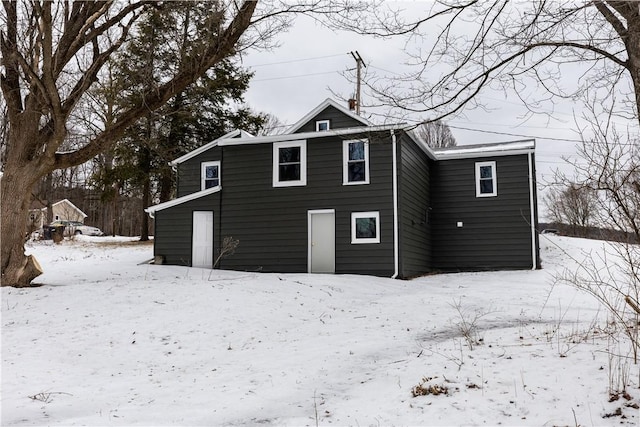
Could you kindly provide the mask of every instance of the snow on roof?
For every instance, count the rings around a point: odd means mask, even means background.
[[[375,125],[369,126],[333,129],[326,131],[317,131],[292,134],[288,134],[268,135],[250,138],[243,138],[227,139],[223,141],[219,141],[218,146],[225,146],[279,142],[327,137],[328,136],[339,136],[357,134],[364,134],[383,131],[394,130],[402,130],[406,125],[404,122],[399,124]]]
[[[467,145],[445,148],[432,149],[437,160],[457,159],[466,158],[492,156],[499,156],[521,154],[533,152],[535,148],[535,140],[525,140],[509,142]]]

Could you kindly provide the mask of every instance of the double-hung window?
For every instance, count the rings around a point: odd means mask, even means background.
[[[301,140],[297,141],[290,141],[275,143],[273,145],[273,187],[302,186],[306,185],[306,174],[307,170],[306,163],[306,141]]]
[[[488,162],[479,162],[475,164],[476,170],[476,197],[492,197],[497,196],[497,187],[496,164],[495,160]]]
[[[359,140],[347,140],[343,142],[343,185],[369,184],[369,145],[368,140],[364,139]]]
[[[208,189],[214,187],[219,187],[221,182],[221,161],[212,161],[210,162],[203,162],[201,165],[201,190]]]
[[[379,212],[353,212],[351,215],[352,244],[357,244],[380,243],[380,229]]]

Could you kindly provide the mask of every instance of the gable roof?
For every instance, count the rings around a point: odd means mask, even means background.
[[[186,154],[168,163],[171,167],[179,164],[196,156],[218,145],[218,141],[234,138],[246,139],[247,138],[252,138],[255,136],[241,129],[236,129]]]
[[[526,140],[502,143],[467,145],[441,149],[433,149],[414,131],[414,127],[403,123],[375,125],[339,104],[331,98],[327,98],[292,126],[284,134],[256,136],[239,129],[230,132],[170,162],[169,165],[175,166],[217,146],[224,146],[269,143],[316,138],[331,136],[342,136],[372,132],[389,131],[397,130],[402,131],[407,135],[433,160],[445,160],[449,159],[512,155],[533,152],[535,148],[535,140]],[[359,126],[321,131],[295,133],[328,107],[333,107],[364,126]]]
[[[312,119],[328,107],[331,106],[337,109],[342,113],[361,123],[365,126],[372,126],[372,123],[351,111],[339,104],[331,98],[327,98],[320,104],[308,113],[297,122],[290,127],[285,134],[290,134],[295,132],[305,125]]]

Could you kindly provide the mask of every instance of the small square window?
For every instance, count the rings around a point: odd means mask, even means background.
[[[328,120],[318,120],[320,121],[316,121],[316,131],[320,132],[321,131],[326,131],[330,130],[330,121]]]
[[[273,143],[273,187],[298,186],[302,186],[306,185],[306,141],[293,141],[289,142]]]
[[[379,212],[358,212],[356,213],[352,213],[351,219],[352,237],[352,244],[357,244],[380,243],[380,229]]]
[[[482,162],[476,163],[476,197],[492,197],[497,196],[497,187],[496,164],[495,160],[490,162]]]
[[[365,184],[369,183],[369,142],[365,139],[363,140],[348,140],[343,142],[343,185]]]
[[[220,186],[221,181],[220,177],[221,161],[213,161],[211,162],[203,162],[201,165],[201,190],[207,189]]]

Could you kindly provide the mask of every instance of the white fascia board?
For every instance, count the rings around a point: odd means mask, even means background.
[[[200,154],[218,145],[218,139],[204,145],[178,158],[168,163],[171,166],[175,166]]]
[[[236,129],[236,130],[229,132],[221,137],[202,146],[174,160],[168,163],[171,166],[175,166],[200,154],[218,145],[219,141],[234,138],[247,139],[254,138],[254,136],[248,132],[240,129]]]
[[[420,137],[415,131],[415,129],[412,129],[405,132],[416,144],[420,148],[424,151],[427,156],[433,160],[437,160],[436,156],[433,149],[427,144],[425,140]]]
[[[179,205],[183,203],[203,197],[212,194],[219,192],[221,190],[221,186],[217,186],[204,190],[189,194],[185,196],[169,201],[152,206],[145,209],[145,211],[152,217],[155,212]]]
[[[271,135],[248,138],[240,138],[226,139],[217,143],[220,146],[245,145],[250,144],[255,144],[279,142],[298,140],[302,140],[318,138],[334,136],[341,136],[357,134],[365,134],[375,132],[394,130],[401,130],[405,128],[407,124],[401,123],[402,124],[381,125],[362,127],[357,127],[337,129],[327,131],[298,133],[294,134],[287,134]]]
[[[326,108],[329,106],[333,106],[344,114],[360,122],[367,127],[373,125],[367,120],[359,116],[353,112],[342,106],[330,98],[328,98],[308,113],[302,118],[297,122],[290,127],[285,133],[288,134],[295,132]]]
[[[480,146],[462,146],[441,150],[433,150],[437,160],[461,159],[472,158],[485,157],[508,156],[513,155],[526,154],[535,152],[535,140],[522,141],[503,143],[488,144]]]

